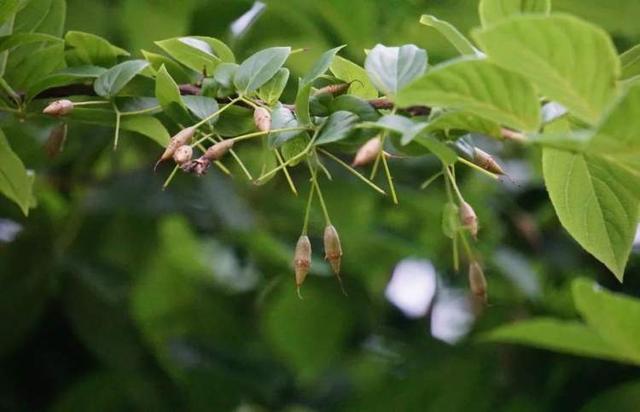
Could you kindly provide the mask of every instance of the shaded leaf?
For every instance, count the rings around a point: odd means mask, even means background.
[[[424,73],[427,67],[427,54],[425,50],[421,49],[414,45],[406,45],[399,47],[387,47],[378,43],[369,53],[365,61],[365,69],[371,81],[379,91],[386,95],[395,96],[401,89]]]
[[[147,67],[149,66],[149,62],[142,60],[132,60],[116,65],[98,77],[94,84],[94,88],[97,94],[100,96],[108,98],[114,97],[123,88],[138,74]]]
[[[347,93],[366,99],[373,99],[379,96],[375,87],[369,79],[366,71],[358,65],[340,56],[336,55],[333,60],[330,66],[330,69],[334,76],[348,83],[352,83]]]
[[[32,186],[33,182],[19,157],[13,152],[2,130],[0,130],[0,192],[19,206],[24,215],[28,215],[30,203],[32,198]]]
[[[432,27],[445,37],[458,51],[461,55],[468,55],[475,56],[481,54],[466,37],[451,24],[447,22],[430,15],[422,15],[420,19],[421,24]]]
[[[479,4],[479,14],[483,26],[487,26],[521,14],[535,13],[548,14],[551,9],[551,0],[481,0]]]
[[[87,65],[108,67],[112,66],[116,63],[119,56],[129,56],[128,52],[111,44],[107,40],[93,34],[75,31],[69,31],[65,36],[65,42],[67,50],[66,55],[67,62],[71,65]]]
[[[339,141],[347,137],[354,128],[359,119],[355,114],[345,111],[337,111],[329,116],[323,125],[319,133],[315,142],[316,145],[320,145]]]
[[[266,102],[270,106],[274,104],[278,101],[284,90],[288,81],[290,72],[287,68],[280,68],[274,77],[265,84],[259,88],[258,93],[259,98]]]
[[[291,51],[290,47],[272,47],[258,52],[246,59],[238,68],[235,74],[234,83],[237,88],[239,93],[246,95],[254,92],[260,87],[269,81],[280,69],[288,57]]]

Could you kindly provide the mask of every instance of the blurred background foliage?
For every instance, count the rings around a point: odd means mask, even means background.
[[[476,320],[466,300],[466,276],[452,270],[450,243],[441,231],[441,209],[446,197],[440,181],[421,192],[417,187],[439,168],[434,160],[391,160],[401,200],[399,208],[363,187],[355,190],[353,178],[334,168],[334,182],[324,185],[332,218],[344,241],[344,278],[350,296],[344,297],[320,255],[322,220],[317,210],[310,223],[317,257],[300,301],[296,296],[289,260],[302,223],[305,196],[294,197],[280,178],[260,187],[249,186],[237,169],[232,179],[213,172],[200,180],[182,175],[165,193],[151,166],[159,151],[152,143],[127,132],[117,153],[111,151],[112,130],[72,123],[64,154],[48,160],[43,145],[54,122],[43,120],[38,123],[2,125],[14,149],[37,174],[38,206],[27,219],[6,199],[0,197],[0,411],[157,411],[172,410],[213,411],[637,411],[640,404],[640,372],[630,366],[511,346],[479,343],[475,337],[494,326],[538,315],[575,319],[568,286],[575,276],[592,277],[609,288],[638,296],[640,259],[633,253],[624,285],[617,284],[605,268],[579,248],[562,229],[554,215],[540,177],[539,154],[483,140],[486,151],[498,153],[511,178],[498,183],[471,172],[464,176],[464,191],[482,223],[480,248],[488,273],[491,306]],[[284,45],[310,49],[291,58],[288,65],[298,76],[326,49],[345,43],[344,55],[362,63],[364,50],[380,42],[390,45],[414,43],[429,50],[431,64],[453,56],[455,51],[434,31],[418,24],[419,14],[428,13],[451,22],[466,32],[478,23],[475,0],[276,0],[256,4],[248,0],[67,0],[65,29],[93,32],[126,49],[158,51],[152,41],[187,34],[216,36],[232,44],[240,59],[265,46]],[[600,24],[613,35],[620,52],[640,41],[640,2],[626,0],[554,0],[554,9],[573,13]],[[248,145],[239,149],[243,158],[258,165],[260,151]],[[305,174],[293,174],[305,194]],[[55,6],[59,0],[38,0]]]

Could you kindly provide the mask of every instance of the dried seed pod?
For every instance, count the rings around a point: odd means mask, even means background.
[[[173,159],[178,165],[182,165],[187,162],[191,161],[193,154],[193,148],[189,145],[183,145],[178,147],[173,155]]]
[[[49,104],[43,111],[44,114],[55,116],[63,116],[68,114],[72,112],[74,108],[74,103],[67,99],[60,99],[62,100],[57,100]]]
[[[264,132],[268,132],[271,128],[271,116],[270,112],[266,109],[262,107],[257,107],[254,112],[254,122],[258,130]]]
[[[193,126],[182,130],[172,137],[160,158],[156,163],[154,169],[155,171],[160,163],[169,159],[173,156],[176,150],[180,147],[187,144],[193,137],[196,130]]]
[[[209,147],[206,151],[203,157],[211,161],[216,161],[223,157],[232,147],[234,145],[234,141],[231,139],[226,139],[228,140],[223,140]]]
[[[333,225],[326,225],[324,232],[324,237],[325,259],[329,261],[333,271],[337,275],[341,274],[340,273],[341,260],[343,253],[339,236],[336,229]]]
[[[335,84],[328,85],[317,90],[314,94],[316,95],[323,94],[340,95],[344,93],[350,88],[351,82],[347,83],[343,83]]]
[[[477,217],[474,210],[468,203],[463,201],[460,206],[459,213],[461,222],[463,226],[469,230],[474,239],[478,238],[477,237],[478,229],[478,222]]]
[[[296,245],[293,262],[295,273],[296,286],[299,294],[300,288],[304,282],[311,265],[311,256],[312,252],[309,237],[305,235],[301,235],[298,240]]]
[[[361,146],[357,152],[352,163],[352,167],[357,167],[366,165],[374,161],[379,154],[382,149],[382,145],[380,137],[374,137]]]
[[[471,292],[473,296],[476,301],[481,303],[484,305],[487,301],[487,282],[482,268],[479,262],[474,260],[475,261],[470,262],[468,271],[469,285]]]
[[[211,162],[203,156],[197,159],[189,161],[181,165],[180,168],[184,171],[188,173],[192,173],[201,176],[205,174],[208,170]]]
[[[499,175],[504,175],[505,173],[501,166],[499,165],[491,155],[476,147],[475,146],[473,156],[473,163],[482,168],[492,173]]]
[[[67,132],[67,123],[61,123],[52,129],[47,140],[45,144],[45,150],[47,154],[50,159],[56,158],[58,154],[62,152],[66,140]]]

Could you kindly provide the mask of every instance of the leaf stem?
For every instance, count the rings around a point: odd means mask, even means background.
[[[421,184],[420,189],[423,190],[427,188],[430,185],[437,179],[443,175],[444,173],[445,172],[441,171],[432,176],[423,183]]]
[[[200,121],[193,126],[196,129],[207,123],[212,119],[222,113],[242,98],[238,97],[233,99],[221,108]]]
[[[162,190],[165,190],[169,185],[173,179],[179,168],[180,167],[176,165],[166,180],[163,185]]]
[[[283,168],[307,155],[309,151],[313,146],[317,137],[319,129],[318,127],[315,132],[312,138],[309,143],[305,148],[305,149],[282,164],[267,172],[261,175],[256,181],[258,183],[263,180],[271,176],[276,173]]]
[[[326,204],[317,180],[317,174],[316,170],[312,167],[310,162],[307,159],[307,164],[311,174],[312,185],[315,187],[316,192],[317,192],[321,207],[325,220],[326,225],[330,225],[331,221]]]
[[[459,161],[467,166],[476,170],[492,178],[492,179],[499,180],[499,176],[484,169],[462,157],[458,157],[458,161]]]
[[[161,109],[161,106],[156,106],[152,107],[135,111],[123,112],[120,114],[123,116],[131,116],[144,114],[153,112],[157,110]]]
[[[298,193],[294,183],[286,167],[283,167],[283,172],[292,191],[294,195],[298,196]],[[279,164],[284,164],[284,161],[281,155],[277,149],[273,149],[276,157]]]
[[[455,178],[452,173],[448,166],[445,166],[444,169],[448,177],[452,187],[460,203],[464,203],[465,201],[456,183]]]
[[[376,191],[382,194],[382,195],[386,195],[386,192],[375,184],[346,163],[340,159],[336,156],[322,148],[319,148],[319,151],[330,158],[338,163],[349,171]]]
[[[117,150],[117,145],[118,147],[120,129],[121,117],[121,113],[118,108],[115,102],[111,102],[116,115],[116,121],[114,139],[113,151]]]
[[[383,165],[387,179],[392,198],[394,204],[398,205],[398,199],[393,181],[393,178],[390,171],[386,157],[384,154],[384,150],[382,150],[381,153],[381,161]],[[383,142],[384,144],[384,139]]]
[[[309,188],[309,194],[306,206],[304,219],[302,231],[301,235],[307,235],[308,231],[308,227],[310,216],[310,211],[313,200],[314,192],[315,194],[315,189],[313,185]]]

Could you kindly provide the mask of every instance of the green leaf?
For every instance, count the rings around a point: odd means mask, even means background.
[[[235,90],[233,80],[238,69],[240,65],[233,63],[221,63],[216,69],[214,76],[214,83],[217,88],[215,95],[218,97],[225,97],[235,93]],[[206,89],[203,86],[203,95]]]
[[[444,235],[452,240],[456,236],[460,228],[459,208],[455,203],[451,202],[447,202],[443,208],[442,217],[442,230]]]
[[[281,68],[288,57],[291,51],[290,47],[272,47],[258,52],[246,59],[237,70],[234,79],[234,83],[240,94],[247,95],[252,93],[271,79]]]
[[[404,107],[415,105],[436,106],[465,111],[518,130],[536,131],[540,123],[540,109],[535,91],[531,84],[521,76],[503,69],[485,60],[471,59],[461,59],[434,68],[425,75],[404,88],[397,97],[397,104]]]
[[[325,73],[329,68],[333,60],[339,51],[346,46],[343,45],[329,50],[323,53],[318,60],[317,60],[312,68],[302,79],[305,84],[309,84]]]
[[[62,43],[58,43],[35,51],[27,56],[20,64],[18,70],[8,70],[7,80],[15,89],[26,89],[40,80],[47,75],[55,71],[64,67],[64,47]]]
[[[326,120],[318,134],[315,144],[320,145],[339,141],[347,137],[354,128],[358,120],[358,116],[352,113],[345,111],[337,111],[329,116]]]
[[[595,124],[617,93],[617,81],[620,71],[620,63],[614,46],[608,34],[598,27],[571,16],[563,15],[555,15],[550,17],[532,16],[518,16],[479,31],[474,31],[474,36],[491,60],[507,69],[522,74],[532,81],[546,97],[561,104],[577,117],[590,124]]]
[[[418,134],[412,139],[409,141],[414,141],[425,147],[439,159],[443,164],[448,165],[454,164],[458,159],[458,157],[454,150],[450,148],[445,144],[432,136],[422,133]]]
[[[213,98],[204,96],[183,96],[182,99],[191,113],[192,113],[199,119],[204,119],[208,117],[214,113],[218,111],[219,107],[217,100]],[[209,120],[209,124],[214,124],[217,120],[219,116],[217,116]]]
[[[139,133],[150,138],[164,148],[168,143],[171,137],[169,133],[160,121],[153,116],[145,115],[137,115],[133,116],[124,116],[121,121],[121,129]]]
[[[638,220],[638,211],[640,207],[640,185],[637,177],[621,167],[597,156],[580,153],[568,152],[546,148],[543,152],[543,167],[545,183],[553,205],[561,223],[580,245],[602,262],[622,281],[626,264],[632,245]]]
[[[141,50],[144,57],[151,65],[154,70],[158,71],[163,64],[173,79],[180,84],[189,83],[193,80],[189,73],[185,69],[172,59],[163,55],[150,52],[145,50]]]
[[[271,129],[276,129],[297,127],[298,123],[291,110],[279,104],[271,113]],[[280,132],[270,133],[268,137],[268,143],[270,148],[277,148],[289,140],[300,134],[300,131],[290,131],[286,132]]]
[[[119,56],[129,56],[128,52],[111,44],[105,39],[93,34],[75,31],[69,31],[65,36],[65,42],[67,49],[66,57],[67,61],[70,65],[88,65],[110,67],[116,63]]]
[[[622,68],[621,76],[621,80],[625,80],[640,75],[640,45],[636,45],[636,46],[630,49],[623,53],[620,57]]]
[[[4,0],[0,5],[0,24],[2,23],[10,17],[17,11],[19,7],[21,2],[18,0]]]
[[[640,322],[640,300],[625,295],[608,292],[593,282],[585,279],[578,279],[573,282],[572,287],[573,296],[576,308],[590,327],[594,330],[620,355],[633,360],[636,364],[640,364],[640,330],[638,326]]]
[[[399,47],[388,47],[378,43],[369,53],[365,61],[365,69],[371,81],[379,91],[388,96],[394,96],[403,88],[415,79],[421,76],[426,71],[427,65],[427,54],[425,50],[421,49],[414,45],[406,45]]]
[[[497,342],[521,344],[576,355],[629,363],[631,360],[602,338],[599,334],[580,322],[570,321],[562,321],[551,319],[539,318],[501,326],[484,335],[483,340],[491,342]]]
[[[32,191],[33,181],[20,159],[12,150],[2,130],[0,130],[0,192],[19,206],[25,216],[28,214],[32,198]]]
[[[476,115],[462,111],[449,111],[441,114],[431,120],[427,126],[426,131],[435,131],[442,130],[447,134],[451,131],[458,130],[462,131],[479,133],[496,138],[501,138],[501,128],[499,124],[493,121],[487,120]]]
[[[445,37],[462,55],[478,56],[480,53],[466,37],[451,24],[447,22],[430,15],[422,15],[420,19],[420,23],[427,26],[432,27]]]
[[[46,76],[39,81],[31,85],[27,91],[27,101],[29,101],[45,90],[56,87],[74,84],[83,83],[89,80],[96,78],[108,70],[104,68],[95,66],[78,66],[64,69]]]
[[[155,95],[164,111],[171,119],[180,124],[186,124],[190,120],[184,103],[179,90],[178,86],[169,74],[163,65],[158,71],[156,77]]]
[[[551,0],[481,0],[479,4],[479,14],[483,26],[487,26],[520,14],[539,13],[548,14],[551,10]]]
[[[130,61],[124,62],[113,67],[99,77],[97,79],[94,85],[94,89],[98,95],[107,98],[113,97],[133,79],[136,75],[149,66],[149,62],[142,60],[132,60]]]
[[[156,44],[177,61],[186,66],[199,73],[206,71],[209,75],[213,73],[218,64],[222,62],[236,62],[232,52],[224,43],[217,39],[209,37],[195,36],[185,37],[174,38],[156,42]]]
[[[366,101],[354,95],[345,94],[332,99],[328,102],[328,108],[329,114],[340,110],[351,112],[355,114],[363,121],[376,121],[380,116],[378,112]]]
[[[0,36],[0,52],[11,49],[18,46],[22,46],[26,44],[34,43],[47,42],[61,43],[62,39],[48,34],[40,33],[16,33],[11,35],[5,36]]]
[[[608,389],[603,392],[598,392],[593,399],[588,402],[579,412],[600,412],[605,411],[628,412],[636,412],[637,407],[640,403],[640,381],[634,381],[615,386],[613,389]]]
[[[352,83],[349,89],[348,93],[364,99],[373,99],[378,97],[378,93],[375,87],[369,79],[366,71],[358,65],[340,56],[335,56],[330,66],[331,71],[335,77],[348,83]]]
[[[274,104],[278,101],[284,90],[288,81],[290,72],[287,68],[280,68],[274,77],[265,84],[258,89],[258,97],[265,102],[270,106]]]

